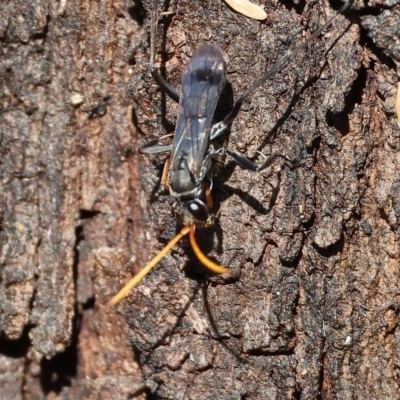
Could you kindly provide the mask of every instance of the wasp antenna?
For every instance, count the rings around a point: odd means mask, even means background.
[[[155,256],[135,277],[134,277],[106,304],[105,308],[109,308],[113,306],[123,299],[127,293],[141,281],[150,271],[172,248],[180,239],[184,236],[190,231],[190,227],[186,226]]]
[[[189,230],[189,238],[191,246],[196,256],[201,263],[207,268],[213,272],[219,274],[221,274],[229,271],[229,268],[225,268],[214,262],[204,255],[197,244],[195,237],[195,225],[190,225]]]

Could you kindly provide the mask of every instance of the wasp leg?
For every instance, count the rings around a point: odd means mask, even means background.
[[[199,176],[199,180],[202,181],[205,179],[210,168],[211,167],[212,159],[220,157],[224,155],[225,154],[224,149],[225,148],[221,147],[216,149],[213,145],[210,145],[210,149],[207,154],[202,164],[201,170]]]
[[[216,149],[210,146],[211,149],[206,156],[202,165],[200,176],[200,180],[204,180],[210,168],[212,159],[215,158],[220,157],[226,154],[228,155],[243,169],[254,171],[258,170],[257,166],[249,159],[241,154],[230,149],[226,147],[221,147]]]
[[[157,154],[169,151],[171,151],[173,146],[171,145],[173,144],[167,145],[156,145],[148,146],[148,144],[145,145],[138,150],[140,154]],[[152,144],[155,141],[151,141]]]
[[[226,153],[227,154],[243,169],[247,170],[256,171],[258,170],[258,167],[249,159],[245,156],[228,148],[224,148]]]
[[[276,153],[277,154],[272,154],[268,156],[267,155],[263,153],[258,151],[258,153],[264,157],[265,159],[264,163],[259,167],[258,166],[257,171],[262,171],[268,167],[271,166],[274,161],[278,158],[283,158],[284,162],[289,168],[293,169],[293,165],[290,159],[289,159],[284,155]]]
[[[164,187],[166,191],[169,191],[168,178],[169,169],[170,165],[170,158],[168,158],[165,162],[163,172],[161,179],[161,183]]]
[[[140,153],[138,154],[157,154],[169,151],[173,150],[172,149],[172,143],[167,145],[160,145],[156,143],[158,143],[164,139],[172,136],[175,134],[171,133],[173,134],[168,134],[161,136],[162,137],[152,139],[143,146],[139,148],[138,152]]]
[[[221,121],[221,122],[215,124],[211,127],[210,136],[210,141],[211,141],[217,138],[222,135],[225,131],[227,129],[228,125],[223,122],[225,121]]]
[[[156,46],[156,40],[158,21],[157,4],[157,0],[154,0],[153,4],[152,23],[151,21],[152,26],[151,35],[151,47],[150,70],[151,74],[153,78],[162,90],[173,100],[179,104],[180,95],[168,82],[165,78],[161,76],[161,75],[155,66]]]
[[[206,203],[208,210],[212,210],[214,206],[214,202],[213,201],[211,192],[211,188],[207,185],[205,188],[205,193]]]
[[[353,4],[355,0],[349,0],[321,27],[314,32],[308,39],[296,47],[288,50],[287,53],[276,62],[269,71],[268,71],[258,79],[246,90],[244,92],[234,104],[230,113],[225,117],[223,121],[219,122],[212,127],[210,137],[214,139],[222,134],[225,130],[234,120],[237,116],[246,98],[250,96],[253,92],[285,67],[300,51],[304,49],[325,30],[330,27],[337,17]]]

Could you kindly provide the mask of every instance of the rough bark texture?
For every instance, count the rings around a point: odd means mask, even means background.
[[[263,162],[257,151],[276,156],[262,173],[243,171],[225,159],[215,169],[213,196],[221,212],[217,226],[197,233],[198,243],[210,257],[231,268],[231,274],[212,278],[196,260],[185,240],[113,311],[95,312],[178,231],[171,210],[172,199],[158,187],[165,156],[138,156],[136,149],[152,138],[173,131],[178,106],[161,94],[148,73],[150,2],[46,0],[20,2],[7,0],[0,3],[0,223],[0,390],[3,399],[35,398],[98,399],[152,398],[157,399],[400,399],[399,313],[400,309],[399,251],[400,211],[400,134],[394,104],[400,72],[400,6],[397,0],[372,1],[339,17],[329,31],[297,56],[293,62],[246,101],[239,116],[223,139],[229,146]],[[289,49],[323,24],[339,5],[323,1],[265,3],[268,19],[261,23],[236,14],[220,1],[175,0],[159,6],[170,13],[159,26],[158,61],[164,63],[167,79],[179,89],[180,71],[201,44],[218,43],[226,56],[228,82],[217,117],[223,115],[242,91]]]

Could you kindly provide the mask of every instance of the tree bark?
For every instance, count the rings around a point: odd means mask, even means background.
[[[338,17],[333,26],[247,100],[223,141],[261,164],[271,155],[269,166],[260,173],[241,170],[229,160],[218,160],[214,169],[213,196],[220,213],[216,226],[195,233],[200,246],[209,256],[232,270],[224,276],[208,276],[184,239],[115,309],[98,311],[115,292],[175,235],[179,227],[171,212],[173,199],[158,186],[166,155],[138,155],[137,149],[151,138],[173,132],[178,106],[161,93],[148,72],[151,0],[131,4],[121,1],[38,0],[24,3],[9,0],[0,4],[0,139],[1,143],[0,252],[1,273],[0,288],[0,390],[4,399],[35,398],[125,399],[130,398],[183,399],[400,399],[398,379],[400,359],[398,354],[400,294],[399,271],[400,128],[394,111],[400,61],[400,6],[398,1],[369,2],[365,7],[358,6]],[[257,22],[235,13],[224,3],[182,0],[159,4],[169,14],[159,19],[157,62],[164,64],[167,79],[179,89],[181,71],[200,44],[219,44],[227,64],[227,83],[215,118],[221,118],[242,92],[290,48],[305,40],[341,6],[324,1],[266,3],[267,21]]]

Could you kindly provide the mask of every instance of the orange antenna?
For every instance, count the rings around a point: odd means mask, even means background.
[[[214,273],[221,274],[229,271],[229,269],[221,266],[214,262],[204,255],[197,244],[194,233],[195,233],[195,225],[191,225],[189,226],[185,226],[147,265],[124,286],[106,305],[105,308],[112,307],[125,297],[126,294],[142,280],[159,261],[171,250],[174,245],[178,243],[180,239],[189,233],[190,243],[195,254],[198,259],[203,265]]]
[[[189,228],[189,237],[190,243],[195,254],[198,259],[205,267],[209,269],[213,272],[219,274],[221,274],[229,271],[229,269],[225,267],[223,267],[218,264],[214,262],[204,255],[197,244],[195,237],[195,225],[190,225]]]
[[[141,281],[150,271],[172,248],[181,238],[187,234],[190,230],[190,226],[185,226],[149,263],[135,276],[107,303],[105,307],[108,308],[113,306],[123,299],[127,293]]]

